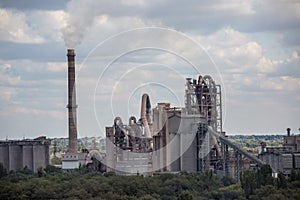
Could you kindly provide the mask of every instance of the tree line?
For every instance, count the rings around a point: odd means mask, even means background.
[[[45,168],[39,168],[36,174],[26,168],[19,170],[7,173],[0,162],[0,199],[89,199],[134,200],[138,199],[147,200],[151,200],[160,199],[167,200],[220,199],[300,199],[300,172],[293,171],[289,179],[285,179],[280,173],[277,179],[272,178],[269,166],[263,166],[259,171],[244,171],[241,175],[241,183],[237,184],[231,178],[218,176],[211,171],[200,173],[191,173],[183,172],[176,174],[163,174],[144,177],[138,174],[133,176],[121,176],[111,172],[103,173],[90,172],[84,167],[74,171],[68,172],[64,172],[50,165]]]
[[[256,171],[246,170],[241,173],[241,186],[244,191],[245,197],[248,199],[258,200],[261,199],[269,200],[294,199],[300,199],[300,171],[292,170],[289,177],[287,179],[282,172],[277,174],[277,178],[272,177],[272,168],[268,165],[262,165],[260,169]]]

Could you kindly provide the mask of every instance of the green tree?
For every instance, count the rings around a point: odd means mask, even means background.
[[[255,190],[255,193],[250,196],[249,199],[254,200],[260,200],[262,199],[267,200],[274,200],[273,198],[278,199],[278,194],[280,198],[279,192],[273,185],[265,185],[267,186],[262,186],[262,187]],[[282,198],[279,200],[284,199],[286,198]],[[272,198],[270,198],[271,197],[272,195]]]
[[[47,165],[45,169],[45,172],[48,174],[54,175],[55,173],[59,173],[62,171],[56,167],[52,165]]]
[[[242,188],[239,185],[235,184],[236,185],[232,185],[220,188],[217,190],[218,194],[221,198],[222,199],[228,200],[235,199],[240,199],[245,198]]]
[[[43,177],[45,174],[45,172],[43,168],[41,167],[40,166],[37,170],[38,177]]]
[[[2,163],[0,163],[0,179],[5,176],[7,175],[7,171],[6,168],[5,169]]]
[[[51,160],[51,164],[54,165],[61,165],[62,163],[62,162],[61,158],[55,156],[55,158],[54,156]]]
[[[292,169],[290,174],[289,181],[292,182],[296,181],[300,181],[300,170],[296,170]]]
[[[262,165],[260,169],[257,172],[258,184],[259,188],[261,186],[270,185],[274,185],[274,180],[272,176],[272,167],[271,169],[270,165],[264,164],[266,165]]]
[[[242,172],[241,177],[241,184],[242,188],[244,191],[247,198],[249,198],[250,195],[254,194],[254,192],[258,185],[257,184],[257,173],[253,171],[249,170],[245,170],[247,171]]]
[[[232,178],[225,176],[221,178],[221,180],[224,186],[229,186],[235,183],[235,182]]]
[[[139,199],[142,200],[157,200],[158,198],[159,197],[155,197],[149,194],[147,194],[143,196]]]
[[[277,182],[277,187],[280,189],[286,189],[287,187],[287,182],[285,177],[282,172],[280,172],[278,173]]]
[[[186,190],[184,191],[179,195],[178,200],[193,200],[194,199],[193,196],[192,192],[190,190]]]

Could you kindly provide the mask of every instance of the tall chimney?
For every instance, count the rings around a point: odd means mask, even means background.
[[[67,104],[68,112],[68,118],[69,144],[69,148],[68,152],[71,153],[77,153],[78,144],[77,143],[77,116],[76,111],[77,107],[76,102],[76,96],[75,75],[75,54],[74,49],[69,49],[67,50],[68,64],[68,106]]]
[[[289,128],[287,128],[287,136],[290,136],[290,133],[291,129]]]

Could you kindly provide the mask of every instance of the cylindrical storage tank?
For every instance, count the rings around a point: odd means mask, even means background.
[[[23,145],[23,168],[27,166],[27,168],[31,169],[32,171],[33,169],[33,145],[29,145],[31,144],[27,145]]]
[[[22,155],[22,147],[21,145],[17,145],[16,143],[16,145],[12,144],[13,145],[9,145],[9,170],[15,170],[23,168],[23,163],[22,165],[23,160]]]

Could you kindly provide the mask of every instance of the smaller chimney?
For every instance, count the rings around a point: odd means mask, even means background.
[[[291,129],[289,128],[287,128],[287,136],[290,136],[290,133]]]
[[[261,153],[266,152],[266,142],[261,142],[260,145],[261,145],[260,148],[260,152],[258,153],[263,154]]]

